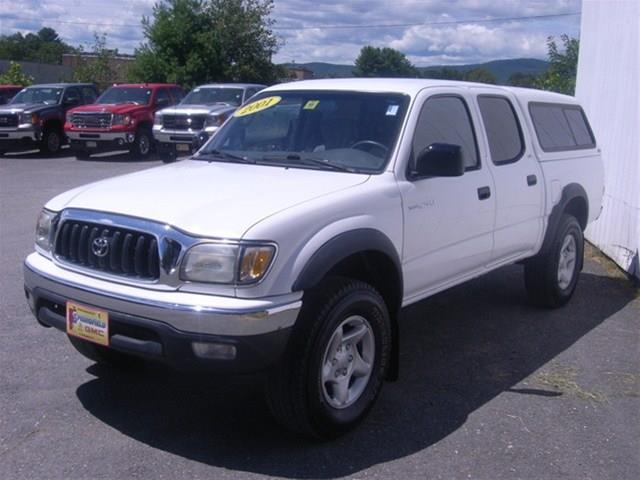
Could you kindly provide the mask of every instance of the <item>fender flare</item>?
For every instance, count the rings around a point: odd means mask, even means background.
[[[541,249],[537,255],[543,255],[547,253],[551,247],[555,239],[560,219],[570,201],[576,198],[580,198],[584,200],[587,208],[587,217],[588,219],[589,201],[588,196],[584,188],[580,185],[576,183],[570,183],[563,188],[560,200],[552,209],[547,224],[547,228]]]
[[[403,291],[402,268],[400,258],[391,240],[384,234],[378,230],[369,228],[362,228],[344,232],[332,238],[323,244],[310,258],[300,272],[292,287],[293,292],[308,289],[318,284],[331,269],[343,260],[354,254],[369,251],[374,251],[384,254],[391,259],[395,267],[400,284],[398,286],[401,292]]]

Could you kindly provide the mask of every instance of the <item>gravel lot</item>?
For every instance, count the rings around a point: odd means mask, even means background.
[[[22,260],[32,249],[35,219],[43,203],[55,194],[92,181],[159,165],[157,161],[133,163],[118,155],[89,161],[77,161],[64,152],[56,158],[42,158],[37,154],[8,155],[0,159],[0,292],[0,479],[149,478],[251,478],[265,476],[292,478],[459,478],[496,479],[507,478],[634,479],[640,477],[640,341],[640,295],[608,261],[591,249],[575,297],[567,307],[554,311],[537,310],[527,303],[520,266],[508,267],[414,305],[402,313],[401,380],[386,385],[375,409],[360,429],[330,444],[307,443],[282,431],[270,417],[258,385],[249,378],[229,379],[184,376],[153,366],[119,373],[98,367],[75,352],[62,333],[40,327],[29,312],[22,289]]]

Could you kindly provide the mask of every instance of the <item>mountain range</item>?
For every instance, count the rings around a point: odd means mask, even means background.
[[[496,60],[483,63],[460,65],[443,65],[424,67],[417,67],[422,72],[426,72],[445,68],[455,70],[463,73],[478,68],[482,68],[491,72],[497,79],[499,83],[506,83],[510,76],[514,73],[532,74],[537,75],[545,71],[548,67],[548,62],[543,60],[527,58]],[[288,63],[283,65],[287,67],[303,67],[313,72],[315,78],[323,78],[332,77],[337,78],[352,77],[353,73],[354,65],[335,64],[322,62],[310,62],[308,63]]]

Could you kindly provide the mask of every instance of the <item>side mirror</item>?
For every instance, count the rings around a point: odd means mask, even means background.
[[[416,162],[414,174],[419,176],[453,177],[464,175],[465,168],[462,156],[461,148],[459,145],[440,143],[433,143],[419,153]]]

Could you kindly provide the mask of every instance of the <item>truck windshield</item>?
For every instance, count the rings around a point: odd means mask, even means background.
[[[223,103],[235,106],[239,106],[242,102],[243,90],[236,88],[225,88],[199,87],[194,89],[182,100],[181,104],[199,105],[206,105],[218,103]]]
[[[13,104],[58,104],[61,97],[63,89],[61,88],[37,87],[29,88],[24,89],[17,94],[10,103]]]
[[[152,90],[142,87],[112,87],[105,91],[98,99],[95,103],[102,104],[115,104],[130,103],[142,105],[148,104],[151,97]]]
[[[279,91],[264,93],[237,111],[199,152],[194,158],[210,160],[233,161],[233,157],[252,163],[299,168],[312,168],[359,173],[378,173],[384,169],[394,148],[409,102],[408,96],[402,94],[325,91]]]

